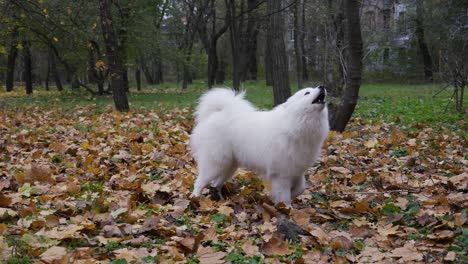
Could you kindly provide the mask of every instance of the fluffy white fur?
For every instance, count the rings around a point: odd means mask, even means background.
[[[196,125],[191,135],[190,146],[197,162],[199,174],[195,183],[193,195],[198,197],[208,184],[220,190],[224,183],[231,178],[238,167],[242,167],[253,170],[265,180],[271,182],[272,188],[270,196],[275,203],[283,202],[290,205],[292,199],[301,194],[305,188],[304,172],[317,160],[323,143],[329,131],[328,111],[325,103],[317,104],[311,104],[320,94],[320,88],[306,88],[299,91],[292,96],[284,103],[269,111],[258,111],[251,103],[244,99],[244,93],[236,94],[233,90],[217,88],[209,91],[202,96],[196,111]]]

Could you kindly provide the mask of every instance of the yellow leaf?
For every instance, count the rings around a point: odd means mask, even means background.
[[[373,148],[377,145],[378,141],[376,138],[372,138],[370,139],[364,143],[364,146],[368,148]]]

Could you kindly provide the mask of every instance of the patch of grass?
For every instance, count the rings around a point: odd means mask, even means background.
[[[451,91],[447,90],[443,91],[439,85],[428,84],[410,85],[388,84],[365,84],[361,86],[359,101],[356,110],[356,114],[366,119],[370,119],[375,121],[392,122],[405,125],[425,124],[435,126],[444,124],[456,127],[458,121],[464,120],[463,114],[457,113],[454,109],[453,101],[451,101]]]
[[[6,262],[6,264],[28,264],[32,263],[32,259],[30,257],[26,256],[21,256],[23,257],[17,256],[11,256]]]
[[[394,205],[392,201],[386,201],[385,205],[384,205],[380,211],[381,214],[384,215],[389,216],[387,215],[395,214],[399,213],[401,210],[400,208]]]
[[[128,262],[124,259],[116,259],[116,260],[109,262],[112,264],[128,264]]]
[[[234,250],[227,255],[225,259],[227,261],[234,264],[257,264],[262,263],[262,259],[260,256],[256,256],[250,257],[244,255],[238,250]]]
[[[97,193],[101,194],[103,192],[104,188],[104,182],[100,181],[90,181],[81,185],[81,188],[82,192]]]
[[[458,128],[465,115],[454,111],[451,90],[441,91],[440,85],[426,84],[413,85],[409,84],[362,84],[360,91],[360,97],[354,116],[358,116],[364,119],[379,122],[392,122],[410,129],[417,124],[424,124],[434,127],[449,127]],[[86,111],[100,113],[115,110],[111,95],[98,96],[92,96],[85,91],[71,91],[67,89],[63,92],[55,92],[38,89],[30,96],[26,96],[22,90],[11,93],[0,93],[0,103],[11,109],[30,109],[35,106],[50,109],[61,109],[61,111],[73,111],[76,106],[86,107]],[[155,109],[159,111],[167,111],[175,108],[194,107],[199,97],[207,88],[206,82],[198,79],[185,90],[180,89],[180,85],[173,83],[167,83],[145,87],[142,91],[136,91],[133,87],[129,96],[129,101],[131,109]],[[272,88],[266,85],[264,81],[246,82],[241,86],[241,90],[246,90],[248,99],[261,109],[271,109],[273,100]],[[77,125],[77,129],[81,131],[89,131],[89,127]],[[221,86],[232,87],[229,82]],[[293,93],[295,89],[293,84]]]
[[[114,241],[110,241],[105,245],[105,249],[109,252],[119,249],[123,247],[124,246],[119,243]]]

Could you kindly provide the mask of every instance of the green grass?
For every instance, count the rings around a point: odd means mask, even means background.
[[[386,84],[366,84],[362,86],[360,93],[360,99],[356,111],[359,116],[366,119],[377,120],[381,120],[385,122],[394,122],[406,125],[424,124],[436,126],[445,125],[456,127],[458,122],[464,119],[464,115],[455,111],[453,102],[451,96],[451,90],[442,90],[441,86],[427,84],[423,85],[408,85]]]
[[[367,120],[391,122],[405,126],[413,126],[417,124],[425,124],[433,126],[465,126],[464,115],[455,111],[450,90],[441,91],[440,86],[427,84],[412,85],[408,84],[363,84],[360,91],[360,97],[355,115]],[[77,106],[87,106],[90,111],[100,112],[114,110],[112,96],[92,96],[85,91],[73,92],[68,90],[61,93],[43,91],[39,89],[31,96],[25,96],[23,90],[8,94],[4,92],[0,93],[0,107],[5,104],[10,108],[24,109],[35,106],[49,108],[60,108],[65,111],[73,109]],[[146,87],[140,92],[132,91],[129,96],[130,105],[132,109],[154,109],[163,111],[178,108],[195,106],[197,99],[206,89],[206,83],[202,81],[196,81],[183,91],[176,83],[167,83]],[[251,101],[261,109],[268,109],[272,107],[272,89],[263,82],[251,83],[247,82],[241,87],[247,91],[247,99]],[[225,86],[230,87],[229,82]]]

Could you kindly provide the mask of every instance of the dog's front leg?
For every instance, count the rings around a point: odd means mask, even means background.
[[[272,187],[270,194],[270,196],[274,203],[277,204],[281,202],[285,203],[287,205],[291,205],[291,183],[290,179],[286,178],[281,175],[275,175],[270,178],[271,179]]]

